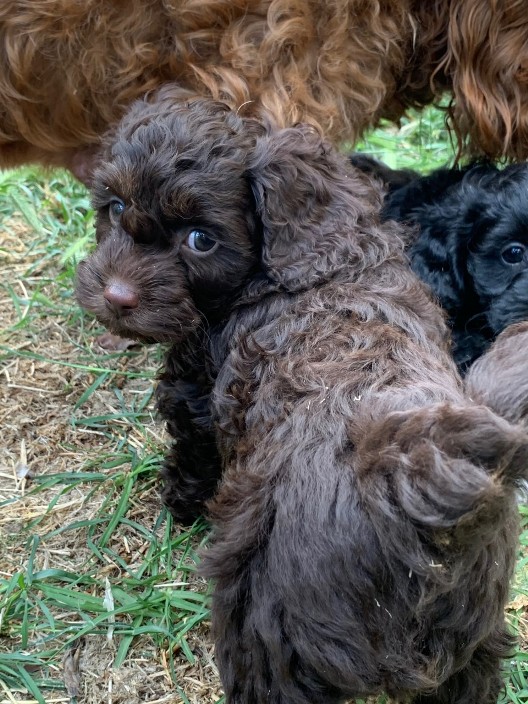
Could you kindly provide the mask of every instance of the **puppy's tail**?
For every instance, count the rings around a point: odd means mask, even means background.
[[[485,404],[503,418],[513,423],[525,423],[528,419],[528,321],[509,326],[497,339],[488,351],[473,364],[465,379],[467,393],[475,402]]]
[[[375,423],[357,444],[358,477],[361,496],[389,562],[405,552],[407,568],[424,576],[441,579],[441,571],[435,571],[435,564],[452,563],[453,557],[459,554],[461,566],[469,553],[474,554],[493,541],[511,519],[516,486],[528,476],[528,434],[523,426],[513,425],[485,406],[444,403],[436,406],[386,414],[382,420]],[[446,575],[453,576],[453,570],[447,570]]]

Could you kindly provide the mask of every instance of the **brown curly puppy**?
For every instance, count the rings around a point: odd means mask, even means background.
[[[130,0],[123,2],[52,0],[4,0],[0,5],[0,164],[5,166],[33,160],[70,167],[83,181],[89,181],[94,153],[102,134],[117,121],[132,100],[169,81],[177,81],[183,96],[198,95],[220,98],[235,108],[250,100],[262,104],[282,126],[304,121],[319,125],[329,138],[354,140],[382,116],[397,120],[410,105],[422,106],[447,89],[453,96],[451,115],[455,130],[468,149],[493,156],[528,157],[528,16],[520,0],[435,0],[261,0]]]
[[[399,224],[379,221],[381,193],[308,125],[278,130],[269,120],[244,118],[220,103],[203,100],[177,105],[166,90],[154,104],[136,103],[120,125],[95,176],[98,248],[78,269],[77,299],[116,334],[173,342],[158,390],[159,407],[176,441],[164,466],[164,498],[176,517],[191,521],[215,492],[208,509],[215,528],[202,570],[216,582],[212,609],[217,658],[228,704],[329,704],[386,691],[398,701],[437,704],[494,704],[500,688],[499,662],[512,648],[503,613],[516,552],[517,516],[514,485],[528,473],[528,433],[466,397],[446,346],[447,332],[442,316],[406,263]]]

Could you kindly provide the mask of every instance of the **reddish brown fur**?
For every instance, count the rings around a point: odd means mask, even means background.
[[[211,95],[237,107],[249,100],[260,102],[281,126],[303,121],[318,124],[330,138],[356,140],[363,130],[385,116],[397,120],[410,105],[424,105],[447,86],[453,93],[452,121],[462,140],[469,139],[469,148],[493,156],[528,156],[528,116],[527,103],[528,21],[522,0],[505,0],[501,3],[479,0],[327,0],[135,0],[104,3],[94,0],[3,0],[0,9],[0,163],[5,166],[31,160],[66,165],[86,181],[101,134],[119,119],[129,102],[169,80],[176,80],[184,94]]]
[[[452,122],[460,138],[468,144],[470,151],[496,157],[506,156],[517,159],[526,159],[528,155],[528,16],[526,3],[522,0],[481,0],[456,0],[451,7],[448,28],[448,50],[443,60],[443,68],[449,75],[453,93],[453,102],[451,108]]]

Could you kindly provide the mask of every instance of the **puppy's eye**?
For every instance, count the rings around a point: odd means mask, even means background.
[[[121,199],[115,198],[110,201],[109,206],[109,212],[112,219],[118,220],[125,209],[125,204]]]
[[[200,230],[192,230],[188,236],[186,242],[189,248],[195,252],[200,253],[210,252],[218,246],[218,242],[213,239]]]
[[[508,245],[501,253],[501,256],[504,262],[508,264],[514,264],[522,262],[524,256],[525,248],[523,245],[518,244]]]

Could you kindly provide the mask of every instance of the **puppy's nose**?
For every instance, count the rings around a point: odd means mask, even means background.
[[[109,282],[105,288],[103,294],[107,302],[116,310],[120,312],[130,311],[138,307],[139,301],[139,296],[132,286],[122,281],[113,280]]]

